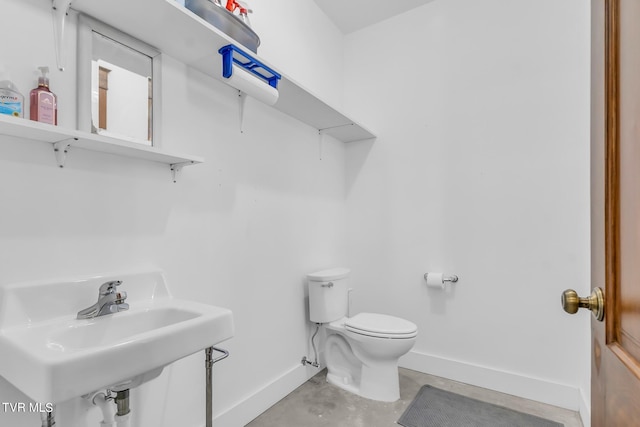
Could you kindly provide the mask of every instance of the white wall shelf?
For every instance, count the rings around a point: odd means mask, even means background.
[[[156,162],[168,165],[172,174],[175,183],[177,175],[184,166],[202,163],[204,159],[193,156],[180,155],[156,148],[119,139],[50,125],[19,118],[4,115],[0,115],[0,134],[35,141],[51,143],[59,166],[63,168],[69,148],[78,148]]]
[[[173,0],[111,0],[107,1],[89,0],[73,0],[72,9],[85,13],[153,46],[159,50],[204,73],[222,81],[222,59],[218,49],[231,43],[237,43],[225,34]],[[374,134],[334,108],[284,74],[281,70],[258,57],[257,58],[283,75],[278,85],[279,97],[275,108],[325,133],[345,142],[374,138]]]

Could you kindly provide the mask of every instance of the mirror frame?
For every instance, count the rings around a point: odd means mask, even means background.
[[[96,32],[143,54],[151,58],[152,66],[152,107],[151,120],[152,138],[149,142],[152,147],[160,147],[161,133],[160,125],[161,97],[161,52],[147,44],[102,22],[83,14],[79,14],[78,19],[77,64],[77,129],[90,133],[96,133],[92,122],[91,83],[91,66],[93,46],[93,32]],[[127,140],[125,135],[122,140]]]

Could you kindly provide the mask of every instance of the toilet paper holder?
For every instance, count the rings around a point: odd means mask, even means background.
[[[443,283],[446,282],[454,283],[458,281],[458,276],[456,275],[451,275],[449,276],[443,275],[442,281]],[[424,279],[426,282],[429,274],[430,273],[425,273],[424,275]]]

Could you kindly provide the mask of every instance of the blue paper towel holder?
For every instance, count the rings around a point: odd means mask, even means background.
[[[242,68],[276,89],[277,89],[279,80],[281,79],[281,75],[277,72],[249,54],[232,44],[221,47],[218,52],[222,55],[222,76],[229,79],[233,73],[233,66],[234,64]]]

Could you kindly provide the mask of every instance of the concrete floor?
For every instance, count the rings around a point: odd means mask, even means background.
[[[563,424],[567,427],[583,427],[579,414],[568,410],[477,387],[464,384],[406,369],[400,368],[400,400],[392,403],[378,402],[356,396],[326,382],[326,369],[319,373],[251,422],[246,427],[389,427],[398,426],[396,422],[422,386],[427,384],[473,398],[552,420]]]

